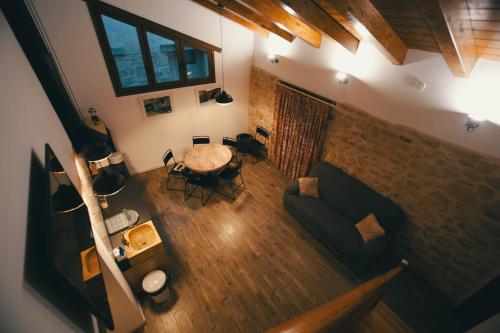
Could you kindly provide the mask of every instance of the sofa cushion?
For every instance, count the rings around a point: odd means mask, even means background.
[[[302,196],[319,197],[318,188],[318,178],[316,177],[300,177],[302,178],[298,178],[299,188],[299,195]]]
[[[376,218],[374,214],[371,213],[359,222],[354,225],[362,237],[364,243],[377,238],[385,236],[385,230],[381,227]]]
[[[363,245],[363,240],[351,221],[334,210],[330,204],[319,198],[307,197],[301,197],[291,194],[285,194],[285,206],[298,220],[326,246],[343,254],[351,258],[360,257]]]
[[[319,192],[322,199],[326,201],[331,205],[339,212],[349,218],[353,224],[359,221],[370,213],[374,213],[377,217],[379,222],[389,235],[405,220],[405,215],[399,207],[386,198],[375,192],[363,183],[348,175],[340,169],[324,162],[318,162],[311,170],[309,176],[319,178]]]

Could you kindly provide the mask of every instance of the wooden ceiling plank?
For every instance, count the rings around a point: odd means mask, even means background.
[[[470,9],[470,18],[471,20],[490,21],[500,21],[500,9]]]
[[[274,22],[281,24],[289,30],[290,32],[315,48],[319,48],[321,44],[321,36],[320,32],[311,27],[297,18],[293,16],[280,6],[274,2],[269,0],[261,1],[263,0],[240,0],[245,3],[263,16]]]
[[[333,19],[314,3],[309,0],[279,0],[280,3],[290,8],[304,21],[309,25],[314,27],[328,37],[336,41],[352,53],[355,54],[359,45],[359,40],[342,26],[342,25]]]
[[[500,32],[492,31],[475,30],[473,31],[475,39],[496,40],[500,40]]]
[[[253,11],[247,7],[239,3],[234,0],[213,0],[218,3],[222,4],[224,7],[233,12],[275,34],[281,37],[291,43],[296,37],[289,32],[282,29],[273,23],[262,16]]]
[[[427,22],[423,18],[419,19],[398,18],[387,18],[387,21],[392,25],[390,26],[397,25],[413,26],[417,27],[428,28]]]
[[[500,9],[500,1],[496,0],[468,0],[468,7],[471,9]]]
[[[477,56],[471,24],[469,17],[464,17],[464,11],[468,10],[467,4],[466,0],[416,0],[433,34],[436,41],[440,48],[444,58],[452,72],[455,76],[464,77],[468,77],[477,60]]]
[[[492,55],[500,55],[500,49],[496,48],[481,47],[477,47],[477,53],[481,55],[487,54]]]
[[[191,0],[206,8],[219,14],[219,13],[223,16],[231,20],[236,23],[241,25],[248,29],[260,34],[265,37],[268,37],[269,33],[267,30],[231,12],[224,9],[221,11],[219,7],[215,4],[208,0]]]
[[[394,64],[403,64],[407,53],[407,47],[392,28],[375,7],[370,0],[313,0],[328,13],[340,13],[344,18],[348,20],[351,27],[356,27],[357,24],[364,26],[370,34],[370,38],[381,52]]]
[[[500,31],[500,22],[496,21],[474,21],[474,20],[471,22],[473,30],[477,30],[494,31]]]
[[[483,58],[489,59],[492,60],[500,61],[500,55],[483,54],[481,54],[480,57]]]
[[[422,27],[406,25],[401,25],[391,24],[391,25],[396,32],[400,35],[400,33],[407,33],[422,34],[431,35],[432,33],[428,27]]]
[[[491,40],[479,39],[475,39],[476,47],[480,46],[481,47],[497,48],[500,49],[500,40]]]
[[[411,9],[399,8],[384,8],[382,9],[378,8],[379,12],[381,13],[383,17],[387,18],[391,17],[402,18],[422,18],[422,16],[418,8]]]

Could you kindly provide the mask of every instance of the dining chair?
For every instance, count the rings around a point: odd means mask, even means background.
[[[233,163],[238,161],[238,147],[237,140],[233,138],[227,137],[223,137],[222,142],[223,145],[228,146],[229,146],[232,153],[232,158],[230,163]]]
[[[247,145],[249,151],[252,156],[252,164],[256,163],[263,160],[267,159],[268,155],[268,149],[267,147],[270,135],[269,131],[263,127],[257,124],[255,137],[248,142]]]
[[[189,198],[194,197],[200,199],[203,207],[207,203],[210,198],[215,191],[215,189],[218,185],[218,180],[216,176],[209,174],[201,174],[193,172],[187,169],[183,170],[183,175],[185,179],[184,195],[184,199],[186,202]],[[210,189],[208,196],[205,200],[205,189]],[[200,189],[201,191],[201,196],[194,194]]]
[[[194,136],[192,137],[193,147],[198,144],[209,144],[210,142],[210,137],[208,136]]]
[[[175,181],[180,181],[184,182],[185,178],[182,173],[185,168],[184,164],[176,162],[175,158],[171,149],[168,149],[163,156],[163,160],[164,166],[167,171],[167,190],[183,191],[182,189],[174,188],[169,187],[169,184],[172,179]],[[169,162],[173,161],[173,163]]]
[[[234,201],[236,199],[235,192],[240,188],[246,189],[245,183],[241,173],[241,169],[243,160],[239,160],[234,167],[228,166],[221,172],[218,175],[219,180],[226,184],[230,187],[232,193],[232,197],[223,192],[218,192],[218,193],[230,198]],[[239,184],[235,183],[235,180],[239,177],[241,181]]]

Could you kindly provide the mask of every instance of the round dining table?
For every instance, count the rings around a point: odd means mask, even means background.
[[[227,165],[232,160],[232,152],[228,147],[221,144],[198,144],[184,157],[184,164],[189,170],[200,173],[208,173],[216,171]]]

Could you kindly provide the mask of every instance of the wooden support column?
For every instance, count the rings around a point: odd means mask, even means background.
[[[326,36],[336,41],[352,53],[356,53],[359,44],[359,40],[339,23],[322,10],[318,5],[309,0],[275,0],[286,6],[296,12],[296,16],[298,16],[308,24],[315,27],[316,29],[320,31]]]
[[[358,31],[358,36],[370,39],[385,56],[394,64],[403,65],[407,52],[407,47],[402,41],[389,24],[382,16],[371,2],[370,0],[314,0],[320,7],[332,17],[341,16],[337,21],[350,31],[354,28]]]
[[[449,67],[455,76],[464,77],[468,77],[474,66],[477,60],[477,55],[468,6],[467,0],[416,0],[419,6],[447,63]]]

